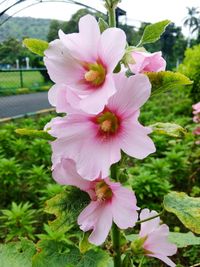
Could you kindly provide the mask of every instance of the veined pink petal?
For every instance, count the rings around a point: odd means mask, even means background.
[[[135,224],[138,218],[136,202],[136,199],[134,193],[126,188],[122,187],[120,187],[115,190],[113,190],[112,207],[113,219],[117,226],[122,229],[126,229],[129,227],[133,227]]]
[[[82,212],[79,216],[78,219],[78,225],[79,223],[81,229],[85,231],[93,229],[93,230],[89,238],[90,242],[96,245],[101,245],[105,240],[111,228],[112,224],[112,217],[111,206],[106,203],[102,204],[98,202],[91,202]]]
[[[156,151],[154,143],[148,135],[151,131],[151,129],[147,127],[142,126],[139,122],[132,123],[131,121],[127,121],[127,122],[123,124],[124,129],[121,138],[121,148],[124,152],[133,157],[140,159],[142,159],[146,157],[150,154],[155,152]]]
[[[52,175],[53,175],[54,180],[61,184],[66,185],[70,185],[75,186],[85,191],[89,190],[91,186],[91,183],[88,181],[84,179],[77,173],[76,168],[75,162],[69,159],[62,159],[61,163],[57,164],[57,165],[53,171]]]
[[[154,231],[159,226],[160,218],[158,217],[156,218],[155,218],[151,220],[145,222],[141,224],[140,236],[143,237],[144,237],[148,234]],[[157,215],[158,213],[155,211],[150,211],[147,209],[143,209],[140,214],[140,220],[145,220],[151,217],[153,217]]]
[[[124,54],[124,50],[126,45],[126,37],[125,33],[121,30],[116,28],[109,28],[102,33],[100,41],[98,53],[99,53],[99,57],[106,66],[108,71],[113,71],[116,66],[118,63],[122,58]]]
[[[142,74],[140,74],[126,78],[125,73],[121,73],[119,74],[114,75],[115,81],[115,85],[117,89],[117,90],[116,94],[112,96],[109,100],[108,107],[112,110],[118,107],[117,111],[119,115],[120,114],[125,114],[126,117],[126,112],[130,113],[130,109],[132,112],[137,110],[147,101],[150,96],[151,92],[151,85],[147,76]],[[123,88],[122,90],[122,86],[123,84]]]
[[[73,84],[82,79],[83,75],[83,69],[81,65],[70,55],[68,50],[67,49],[60,40],[54,40],[56,41],[52,41],[49,45],[49,49],[45,50],[45,54],[44,61],[48,71],[50,78],[56,83],[62,84],[62,83],[66,84],[70,84],[73,83]]]
[[[80,102],[80,108],[84,111],[89,113],[96,114],[102,111],[107,103],[110,96],[112,96],[116,91],[115,85],[113,79],[114,78],[110,75],[107,75],[106,79],[102,87],[95,90],[87,97],[83,98]]]
[[[157,258],[164,262],[169,266],[171,267],[175,267],[176,265],[173,261],[169,259],[170,258],[164,255],[154,254],[146,254],[150,257],[152,257]]]

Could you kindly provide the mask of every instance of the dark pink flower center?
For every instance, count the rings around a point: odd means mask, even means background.
[[[113,194],[112,191],[108,185],[103,181],[100,181],[96,183],[95,188],[95,192],[97,199],[98,200],[102,201],[106,200],[111,199]]]

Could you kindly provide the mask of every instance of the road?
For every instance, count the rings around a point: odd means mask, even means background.
[[[33,112],[40,110],[51,108],[50,104],[48,102],[47,92],[41,92],[37,93],[30,94],[6,96],[0,97],[0,119],[4,118],[16,116],[25,114]]]

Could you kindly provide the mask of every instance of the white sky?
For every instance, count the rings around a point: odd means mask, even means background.
[[[118,6],[127,11],[127,20],[129,24],[137,25],[136,20],[150,22],[156,22],[165,19],[169,19],[177,25],[182,25],[183,18],[187,15],[186,7],[200,7],[200,0],[136,0],[122,0],[121,4]],[[39,18],[48,18],[62,20],[68,20],[72,14],[76,12],[80,7],[72,4],[66,3],[57,3],[44,3],[33,6],[17,14],[16,16],[29,16]],[[93,7],[105,13],[105,10],[102,0],[76,0],[82,3]],[[17,7],[11,9],[7,13],[10,15],[24,6],[27,6],[30,2],[30,4],[35,0],[26,0],[24,4],[17,5]],[[12,3],[16,2],[16,0],[0,0],[0,11],[4,10],[6,6],[8,6]]]

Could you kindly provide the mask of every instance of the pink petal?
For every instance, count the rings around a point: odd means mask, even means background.
[[[112,208],[113,219],[117,226],[122,229],[126,229],[129,227],[133,227],[135,224],[138,218],[136,202],[136,199],[134,193],[130,190],[126,188],[120,186],[120,187],[114,190],[113,189]]]
[[[158,227],[160,222],[160,218],[158,217],[148,221],[141,224],[141,229],[139,234],[142,238],[143,237],[154,231]],[[140,214],[140,220],[145,220],[151,217],[158,215],[159,214],[155,211],[151,211],[148,209],[143,209]]]
[[[169,266],[171,267],[175,267],[177,265],[172,261],[168,258],[168,257],[164,255],[154,254],[147,254],[148,256],[157,258],[164,262]]]
[[[81,65],[70,55],[68,50],[67,49],[60,40],[55,40],[49,44],[49,47],[45,52],[44,62],[46,66],[51,79],[56,83],[58,83],[63,84],[61,83],[69,84],[77,82],[82,79],[83,73],[83,69]]]
[[[53,175],[54,180],[59,183],[65,185],[70,185],[75,186],[85,191],[89,190],[91,186],[91,183],[86,180],[85,180],[77,173],[76,168],[75,162],[69,159],[63,159],[60,164],[57,165],[53,171],[52,175]]]
[[[108,72],[112,72],[116,66],[123,56],[125,52],[126,41],[126,37],[125,33],[121,30],[116,28],[109,28],[102,33],[99,46],[99,57],[106,66]]]
[[[115,86],[117,87],[117,91],[115,95],[112,96],[109,100],[108,107],[112,110],[113,110],[117,109],[117,113],[120,114],[125,114],[126,116],[126,112],[130,113],[130,111],[135,111],[141,107],[147,100],[150,96],[151,92],[151,85],[147,76],[142,74],[135,75],[128,78],[126,77],[124,73],[122,73],[114,75],[115,81]]]
[[[110,96],[114,94],[116,90],[112,76],[113,75],[107,75],[104,83],[101,87],[94,90],[87,96],[80,101],[80,108],[86,112],[90,113],[91,114],[97,114],[101,112],[104,108],[104,107],[107,103]]]
[[[148,135],[151,131],[149,127],[144,127],[140,124],[137,122],[132,122],[131,120],[127,120],[124,124],[123,122],[123,128],[121,136],[121,148],[124,152],[130,156],[140,159],[142,159],[146,157],[150,154],[155,152],[156,151],[154,143]]]
[[[112,224],[112,217],[111,206],[105,202],[101,203],[96,201],[97,202],[91,202],[81,213],[78,218],[78,223],[83,231],[87,231],[93,229],[93,230],[89,238],[90,242],[96,245],[101,245],[105,240],[111,228]]]
[[[65,113],[74,112],[74,109],[71,107],[78,107],[80,99],[78,97],[73,91],[71,91],[69,87],[63,84],[56,84],[52,86],[48,93],[48,98],[51,105],[56,107],[56,112],[59,113]]]
[[[98,44],[100,37],[100,32],[97,21],[94,17],[90,15],[87,15],[82,17],[79,21],[79,33],[65,34],[60,30],[59,32],[59,36],[63,43],[69,50],[71,55],[77,59],[82,61],[91,62],[95,62],[98,56],[97,53]],[[80,43],[81,45],[81,50],[80,47]]]

